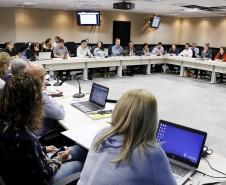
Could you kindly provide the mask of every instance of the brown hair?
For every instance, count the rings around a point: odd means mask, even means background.
[[[95,145],[96,151],[104,141],[110,137],[114,135],[123,135],[124,139],[122,147],[119,158],[112,162],[120,162],[126,160],[131,161],[133,151],[136,147],[140,148],[141,153],[144,153],[146,146],[154,146],[156,143],[155,134],[156,136],[157,122],[157,102],[154,96],[149,92],[143,89],[134,89],[136,90],[131,90],[125,93],[120,99],[117,103],[115,108],[112,114],[112,127],[104,132],[96,138]]]
[[[64,43],[64,40],[63,39],[59,39],[59,43]]]
[[[0,99],[0,113],[1,111],[0,120],[3,122],[5,122],[13,126],[20,127],[26,126],[32,129],[39,128],[41,125],[43,117],[43,110],[42,87],[42,82],[37,78],[29,74],[22,74],[13,78],[7,82],[3,89]]]

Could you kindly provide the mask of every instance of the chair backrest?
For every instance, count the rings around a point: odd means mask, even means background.
[[[76,44],[73,42],[67,42],[63,45],[65,45],[65,48],[66,46],[70,54],[70,56],[74,57],[75,55],[75,51],[76,53],[75,48]]]
[[[108,56],[111,56],[112,54],[112,46],[109,46],[108,49]]]

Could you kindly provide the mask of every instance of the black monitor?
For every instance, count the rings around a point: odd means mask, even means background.
[[[161,18],[157,16],[155,16],[151,18],[150,21],[150,27],[153,28],[158,28],[159,27]]]
[[[77,14],[77,22],[79,26],[100,26],[100,12],[98,11],[78,11]]]

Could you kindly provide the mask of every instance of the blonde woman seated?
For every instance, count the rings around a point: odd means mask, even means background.
[[[136,90],[130,90],[121,97],[114,110],[112,116],[112,127],[101,132],[95,139],[88,154],[78,185],[158,185],[177,185],[171,172],[168,160],[163,150],[156,141],[157,117],[157,102],[154,96],[146,90],[138,89]]]

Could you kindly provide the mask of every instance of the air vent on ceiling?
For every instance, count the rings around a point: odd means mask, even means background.
[[[208,7],[201,6],[195,5],[183,5],[185,6],[181,6],[185,8],[196,9],[204,11],[211,11],[209,12],[219,11],[226,10],[226,6],[222,6]]]

